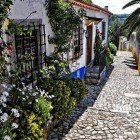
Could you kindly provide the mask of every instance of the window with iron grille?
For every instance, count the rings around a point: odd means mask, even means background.
[[[83,53],[83,31],[82,24],[81,24],[76,32],[75,31],[73,45],[74,45],[73,58],[77,58],[81,56]]]
[[[105,37],[105,32],[106,26],[106,22],[102,22],[102,38],[104,41]]]
[[[38,77],[39,75],[39,70],[45,65],[46,61],[46,52],[45,29],[45,25],[34,25],[30,26],[30,25],[28,26],[23,26],[23,31],[27,32],[25,31],[31,30],[31,33],[24,34],[20,35],[15,35],[15,42],[16,56],[18,64],[17,67],[18,67],[21,78],[23,81],[24,82],[27,84],[34,82],[34,77]]]

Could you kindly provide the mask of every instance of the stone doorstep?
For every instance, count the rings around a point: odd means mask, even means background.
[[[93,85],[91,84],[96,84],[100,81],[97,79],[87,79],[85,80],[86,84]]]
[[[86,74],[86,78],[91,78],[89,77],[94,78],[99,78],[99,74],[98,73],[88,72]]]

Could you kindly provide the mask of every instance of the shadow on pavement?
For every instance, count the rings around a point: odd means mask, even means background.
[[[106,79],[99,84],[101,85],[95,85],[95,86],[93,85],[89,86],[89,95],[84,98],[78,106],[77,106],[69,117],[60,122],[56,125],[55,130],[54,128],[51,134],[50,132],[49,138],[48,136],[47,140],[61,140],[66,137],[64,136],[68,133],[75,123],[86,110],[88,107],[92,107],[96,101],[96,100],[98,96],[102,90],[102,89],[108,80],[110,75],[112,72],[114,68],[114,66],[111,66],[107,73]]]
[[[136,62],[134,61],[136,60],[128,59],[124,59],[126,60],[122,62],[125,63],[128,67],[132,69],[137,70],[138,67]]]

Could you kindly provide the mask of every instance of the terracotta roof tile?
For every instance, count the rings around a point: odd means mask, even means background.
[[[80,7],[92,10],[97,11],[99,11],[105,14],[109,15],[113,14],[112,13],[104,8],[101,7],[97,5],[85,2],[82,0],[65,0],[68,2],[74,4],[72,5],[76,5]]]

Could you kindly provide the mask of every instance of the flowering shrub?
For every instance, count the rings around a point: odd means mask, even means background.
[[[25,86],[21,89],[14,86],[3,84],[1,88],[0,99],[0,109],[1,107],[0,114],[0,139],[10,140],[11,139],[27,139],[31,140],[38,139],[43,140],[44,138],[44,132],[43,127],[47,121],[51,116],[50,111],[51,113],[52,107],[51,102],[49,101],[51,97],[44,91],[42,91],[36,87],[36,88],[33,89],[30,85],[30,87],[25,87]]]
[[[8,105],[7,107],[7,103],[9,99],[9,89],[5,86],[7,85],[2,84],[0,95],[0,129],[1,127],[0,132],[0,139],[9,140],[13,138],[15,138],[16,135],[15,130],[16,129],[20,126],[19,125],[16,120],[17,120],[17,119],[20,115],[18,110],[15,108],[11,108],[10,106],[10,109]],[[5,89],[6,87],[7,91]]]
[[[71,96],[71,91],[69,87],[68,87],[64,81],[60,80],[56,80],[44,78],[45,79],[40,79],[39,85],[41,89],[44,89],[48,91],[48,93],[50,96],[55,95],[55,97],[50,99],[51,103],[52,101],[53,109],[52,111],[53,119],[59,119],[57,120],[61,119],[66,116],[70,114],[72,110],[75,106],[76,104],[76,100],[72,97]]]

